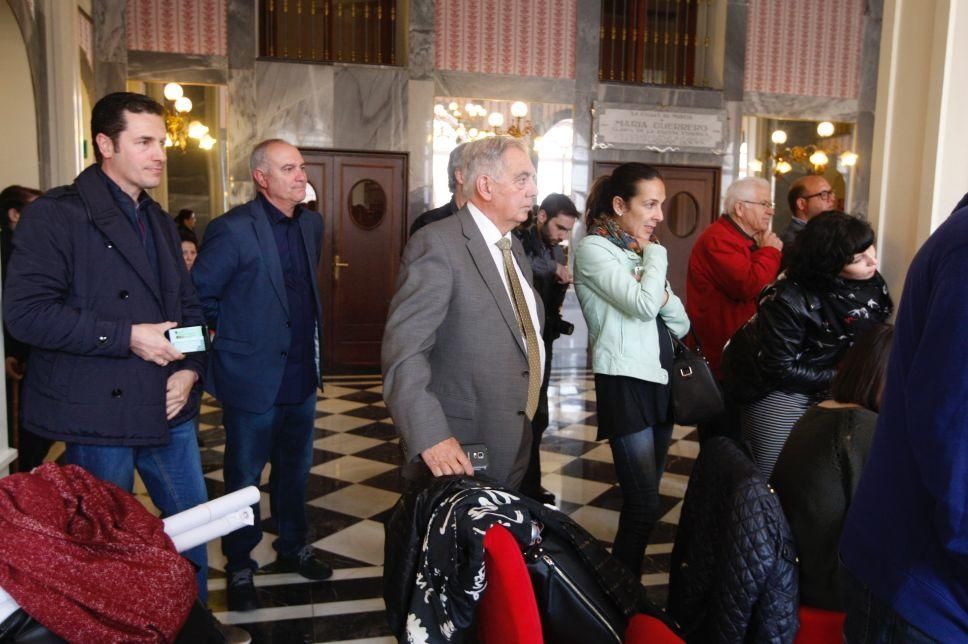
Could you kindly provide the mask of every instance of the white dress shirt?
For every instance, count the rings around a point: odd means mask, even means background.
[[[467,207],[475,223],[479,229],[497,269],[510,301],[512,310],[517,314],[513,296],[507,279],[502,251],[496,244],[502,237],[511,240],[511,233],[503,235],[493,222],[489,219],[472,202],[467,202]],[[545,362],[545,349],[543,340],[541,336],[541,328],[537,313],[536,296],[533,289],[525,278],[514,254],[512,252],[512,261],[523,292],[535,332],[540,354],[540,362],[543,371]],[[522,332],[522,341],[526,350],[527,344]]]

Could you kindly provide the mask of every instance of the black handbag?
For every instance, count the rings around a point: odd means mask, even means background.
[[[559,644],[605,644],[623,641],[629,618],[639,612],[658,618],[676,633],[678,628],[671,619],[649,601],[639,579],[613,558],[598,540],[562,512],[530,504],[533,516],[541,523],[541,539],[523,551],[541,617],[544,641]]]
[[[697,350],[693,351],[674,335],[670,333],[674,347],[674,357],[670,376],[672,393],[672,405],[675,422],[681,425],[695,425],[713,420],[725,411],[725,405],[722,392],[712,373],[707,361],[702,354],[701,345],[696,341]]]
[[[601,577],[579,554],[571,541],[545,529],[540,542],[528,548],[523,552],[542,620],[542,628],[545,641],[559,644],[614,643],[619,644],[623,641],[628,618],[614,599],[605,591]]]

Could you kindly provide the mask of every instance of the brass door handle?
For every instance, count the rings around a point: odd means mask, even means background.
[[[333,265],[334,279],[338,280],[339,278],[341,268],[348,268],[350,263],[342,262],[340,257],[337,253],[334,257]]]

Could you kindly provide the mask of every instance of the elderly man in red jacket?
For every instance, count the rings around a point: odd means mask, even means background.
[[[703,346],[704,352],[716,377],[720,378],[719,369],[723,348],[734,332],[755,313],[757,297],[762,288],[774,280],[779,270],[783,243],[772,231],[774,205],[771,199],[769,182],[753,177],[736,180],[727,190],[725,200],[725,214],[705,230],[697,240],[692,250],[688,266],[686,307],[694,332]],[[700,436],[731,432],[720,425],[717,429],[700,428]]]

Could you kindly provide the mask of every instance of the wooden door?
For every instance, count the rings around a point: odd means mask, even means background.
[[[318,277],[324,312],[324,361],[327,371],[378,371],[383,331],[395,285],[406,225],[406,154],[347,153],[323,151],[303,151],[309,180],[317,191],[320,210],[324,214],[325,232]]]
[[[666,189],[666,200],[663,205],[664,218],[655,234],[668,251],[668,279],[674,292],[685,302],[687,268],[692,247],[701,232],[720,215],[719,197],[721,169],[717,167],[654,165],[662,175]],[[595,177],[610,173],[620,163],[606,162],[595,162],[593,172]]]

